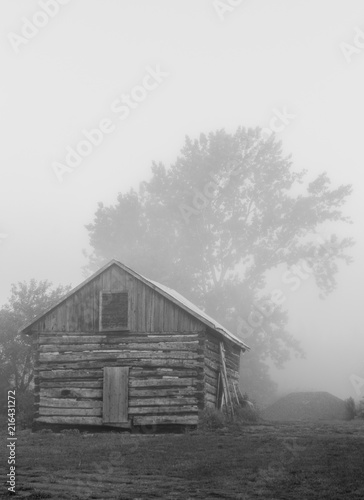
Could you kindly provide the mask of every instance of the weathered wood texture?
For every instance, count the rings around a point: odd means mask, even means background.
[[[192,316],[122,269],[115,265],[107,269],[72,295],[52,311],[43,317],[32,327],[32,331],[49,332],[99,332],[99,324],[100,292],[105,291],[114,291],[127,292],[129,297],[129,327],[131,332],[188,332],[200,330],[202,324]]]
[[[129,367],[105,367],[103,377],[103,412],[102,414],[104,423],[120,423],[128,421],[128,396],[129,374]]]
[[[197,424],[198,410],[203,407],[203,397],[204,357],[201,336],[205,327],[200,323],[200,332],[194,331],[182,333],[164,332],[163,334],[130,332],[126,334],[105,334],[92,336],[82,333],[46,332],[39,336],[39,360],[36,372],[39,381],[38,422],[51,423],[83,423],[93,425],[113,424],[117,419],[107,417],[109,410],[105,403],[106,384],[104,371],[121,370],[129,369],[128,384],[128,398],[127,412],[124,416],[125,420],[132,419],[136,425],[144,425],[178,423],[185,422],[187,426]],[[112,396],[109,403],[116,399]]]
[[[205,389],[204,394],[205,406],[210,407],[217,407],[218,380],[221,367],[221,361],[220,348],[219,344],[220,340],[213,333],[208,330],[205,335],[204,354],[204,382]],[[233,396],[233,389],[232,385],[239,382],[240,353],[240,349],[229,343],[225,342],[225,357],[227,373],[229,385],[229,389]]]
[[[135,425],[167,424],[171,423],[196,425],[198,420],[198,411],[207,405],[216,406],[217,377],[220,369],[219,346],[220,336],[209,331],[203,323],[116,265],[108,268],[33,325],[34,337],[38,345],[35,372],[35,417],[39,422],[96,425],[112,425],[114,417],[109,415],[114,411],[104,402],[105,390],[105,369],[112,373],[118,372],[120,384],[122,379],[120,369],[128,370],[127,398],[128,404],[123,419],[132,419]],[[129,331],[107,332],[99,331],[100,295],[102,291],[128,292],[128,319]],[[229,380],[233,383],[239,376],[239,349],[226,344],[226,363]],[[126,399],[126,390],[118,395]],[[115,381],[113,391],[118,386]]]
[[[205,354],[204,359],[205,388],[204,396],[205,406],[208,407],[216,407],[217,403],[217,386],[218,376],[220,369],[220,360],[218,354],[218,341],[207,331],[206,336],[204,354]]]

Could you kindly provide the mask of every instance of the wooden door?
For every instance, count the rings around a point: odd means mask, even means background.
[[[104,367],[103,390],[103,423],[124,423],[128,421],[128,385],[129,367]]]

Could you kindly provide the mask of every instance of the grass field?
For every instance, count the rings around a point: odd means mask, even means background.
[[[351,422],[289,423],[268,423],[210,432],[195,431],[182,434],[134,435],[113,433],[91,434],[18,432],[16,474],[16,498],[41,499],[172,499],[294,499],[298,500],[329,499],[364,499],[364,420],[356,420]],[[5,478],[8,471],[6,441],[6,435],[1,433],[2,445],[0,453],[1,477]],[[8,498],[6,480],[2,479],[0,498]]]

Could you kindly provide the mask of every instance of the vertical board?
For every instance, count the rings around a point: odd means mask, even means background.
[[[122,423],[128,421],[128,389],[129,367],[104,367],[103,390],[103,423]]]

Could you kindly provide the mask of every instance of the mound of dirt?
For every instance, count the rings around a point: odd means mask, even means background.
[[[284,397],[277,401],[262,412],[262,417],[267,420],[342,420],[348,418],[344,401],[333,395],[327,392],[298,392],[292,393]]]

